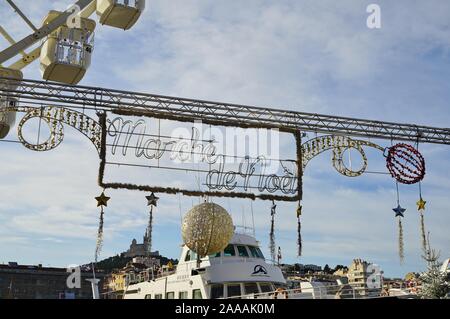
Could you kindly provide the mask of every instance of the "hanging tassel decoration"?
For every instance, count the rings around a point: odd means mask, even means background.
[[[276,207],[277,207],[274,201],[272,201],[271,214],[271,222],[270,239],[270,243],[269,250],[270,248],[271,258],[274,263],[276,259],[276,254],[275,235],[274,220],[276,212]]]
[[[302,237],[301,230],[302,226],[301,223],[302,207],[300,203],[297,209],[297,213],[298,227],[297,229],[298,233],[298,257],[301,257],[302,255]]]
[[[99,225],[97,235],[96,247],[95,252],[95,262],[97,263],[99,255],[100,255],[103,244],[103,239],[104,217],[104,207],[107,207],[107,204],[111,197],[107,197],[102,191],[102,194],[94,199],[98,200],[97,201],[97,207],[100,207],[100,214]]]
[[[157,201],[159,200],[158,196],[157,198],[153,192],[150,196],[146,196],[147,202],[148,200],[147,206],[150,206],[149,216],[148,227],[147,225],[146,236],[146,242],[144,243],[146,246],[146,250],[147,256],[150,256],[152,247],[152,239],[153,219],[153,208],[158,206],[157,205]]]
[[[425,206],[427,202],[423,200],[421,182],[419,182],[419,202],[418,200],[416,204],[420,215],[421,239],[422,237],[422,248],[424,252],[424,254],[427,250],[427,240],[424,217],[425,207]]]
[[[397,207],[392,210],[395,212],[395,217],[398,217],[398,228],[399,232],[398,237],[398,241],[399,253],[400,263],[403,264],[404,260],[404,248],[403,231],[402,220],[401,220],[404,216],[404,212],[407,210],[403,208],[399,204]]]
[[[398,220],[398,225],[399,233],[398,237],[399,243],[398,241],[399,249],[399,253],[400,263],[403,264],[404,262],[404,248],[403,229],[402,222],[401,218],[403,217],[399,217]]]
[[[99,226],[97,234],[96,248],[95,255],[95,263],[97,263],[99,255],[100,255],[103,244],[103,236],[104,216],[104,211],[102,206],[100,216]]]
[[[282,258],[282,256],[281,247],[278,247],[277,263],[279,267],[280,266]]]
[[[422,244],[422,248],[425,252],[427,248],[427,246],[426,232],[425,227],[424,216],[423,211],[420,211],[420,218],[421,230]]]
[[[425,206],[427,202],[423,200],[422,195],[421,187],[421,183],[419,183],[419,193],[420,199],[416,203],[420,216],[421,235],[422,241],[422,248],[424,252],[427,251],[427,243],[426,234],[425,223],[424,218]]]
[[[152,249],[152,237],[153,219],[153,206],[150,207],[148,226],[147,224],[146,236],[147,240],[146,247],[146,252],[148,256],[150,256]]]
[[[395,217],[398,217],[398,232],[399,230],[398,239],[398,244],[400,264],[403,264],[404,260],[404,250],[403,229],[402,222],[401,220],[404,216],[406,209],[402,208],[400,204],[399,188],[398,183],[397,181],[396,184],[397,202],[398,206],[392,210],[395,212]]]

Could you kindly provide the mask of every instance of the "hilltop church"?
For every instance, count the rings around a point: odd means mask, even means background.
[[[129,249],[126,252],[122,253],[123,256],[128,258],[143,257],[147,256],[152,257],[158,257],[160,256],[159,251],[151,252],[150,253],[148,248],[149,244],[149,240],[150,238],[147,231],[143,237],[143,242],[142,244],[138,244],[136,239],[133,239]]]

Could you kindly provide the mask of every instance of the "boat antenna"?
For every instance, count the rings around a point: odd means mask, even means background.
[[[95,271],[94,262],[91,262],[92,269],[93,275],[93,279],[87,279],[85,280],[91,283],[93,299],[100,299],[99,289],[98,288],[98,283],[101,281],[95,277]]]

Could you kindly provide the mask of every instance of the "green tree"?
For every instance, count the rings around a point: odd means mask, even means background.
[[[420,279],[422,283],[422,288],[420,294],[421,297],[425,299],[443,299],[447,298],[450,291],[450,285],[447,279],[447,273],[440,271],[439,253],[432,249],[431,250],[430,241],[428,238],[428,245],[422,258],[427,262],[427,271],[420,275]]]

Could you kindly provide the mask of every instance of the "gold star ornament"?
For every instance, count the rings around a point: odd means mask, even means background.
[[[426,201],[424,201],[421,197],[420,199],[416,204],[418,208],[419,211],[424,210],[425,210]]]
[[[97,207],[103,206],[107,207],[107,203],[110,199],[110,197],[107,197],[104,193],[103,191],[102,194],[94,199],[98,200],[97,201]]]

